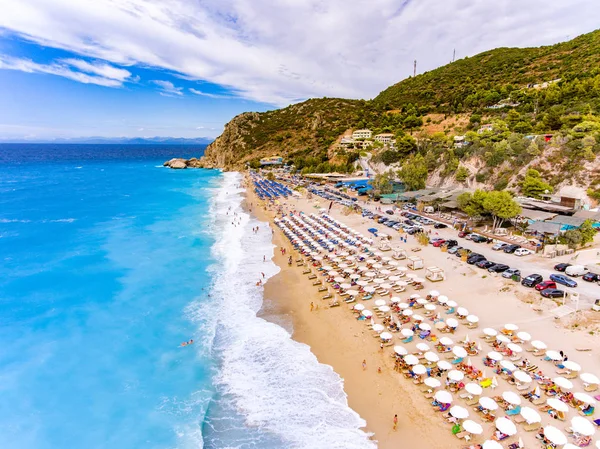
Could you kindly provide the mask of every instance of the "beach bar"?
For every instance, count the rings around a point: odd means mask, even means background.
[[[445,275],[444,270],[436,266],[426,267],[426,273],[425,278],[433,282],[437,282],[442,281],[445,279]]]
[[[424,267],[424,262],[422,258],[418,256],[412,256],[408,257],[407,267],[413,270],[417,270],[425,268]]]

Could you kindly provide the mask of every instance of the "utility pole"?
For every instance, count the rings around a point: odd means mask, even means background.
[[[416,76],[417,60],[414,60],[414,71],[413,76],[416,77]]]
[[[453,55],[452,62],[453,62],[455,61],[456,49],[453,50]]]

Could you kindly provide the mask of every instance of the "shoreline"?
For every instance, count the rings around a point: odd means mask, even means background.
[[[264,287],[263,304],[258,316],[288,329],[292,327],[292,338],[296,341],[307,345],[320,363],[330,366],[341,378],[349,407],[365,421],[366,425],[362,428],[381,449],[389,449],[401,446],[413,447],[459,448],[463,446],[459,440],[449,438],[448,429],[432,429],[434,416],[429,409],[428,402],[414,385],[404,382],[400,374],[394,371],[394,363],[388,352],[380,352],[378,340],[373,338],[364,325],[353,318],[345,304],[338,308],[328,309],[328,302],[322,300],[315,287],[309,284],[298,267],[286,265],[289,254],[297,255],[290,243],[273,223],[274,213],[256,205],[260,203],[254,192],[246,183],[247,179],[244,174],[245,195],[244,208],[258,220],[268,225],[273,230],[272,243],[276,246],[273,261],[282,270],[266,282]],[[394,414],[398,414],[399,424],[395,432],[392,427]],[[286,248],[287,254],[282,257],[279,248]],[[310,302],[319,307],[311,313]],[[367,369],[363,370],[361,364],[364,359],[367,363]]]

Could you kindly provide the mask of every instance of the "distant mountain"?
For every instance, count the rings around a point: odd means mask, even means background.
[[[0,139],[0,143],[28,143],[81,144],[110,144],[133,145],[206,145],[211,143],[214,139],[206,137],[189,138],[161,137],[140,138],[131,138],[119,137],[115,138],[99,137],[62,138],[56,139],[37,140],[27,139]]]

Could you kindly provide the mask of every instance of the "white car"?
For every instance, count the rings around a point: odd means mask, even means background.
[[[519,249],[515,250],[514,255],[519,256],[523,256],[528,255],[533,253],[534,252],[530,250],[525,248],[517,248]]]

